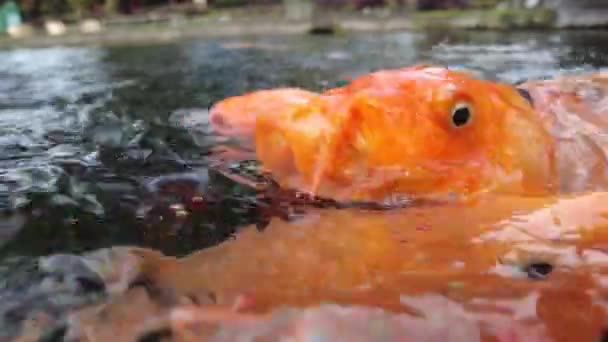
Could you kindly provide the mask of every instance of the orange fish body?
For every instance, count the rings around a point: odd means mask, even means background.
[[[608,106],[597,101],[595,105],[589,104],[592,94],[572,94],[560,90],[560,82],[570,84],[572,80],[528,82],[519,87],[530,92],[532,104],[513,86],[475,78],[465,72],[430,66],[415,66],[399,69],[378,71],[358,78],[346,86],[329,90],[319,94],[289,88],[258,92],[222,101],[212,108],[211,115],[238,118],[239,114],[252,120],[241,126],[238,134],[254,138],[257,158],[281,185],[340,200],[364,200],[383,201],[399,195],[421,196],[466,195],[492,191],[526,194],[538,194],[595,189],[606,185],[606,134],[608,130]],[[606,74],[589,78],[582,90],[608,89]],[[577,117],[576,127],[562,127],[570,116]],[[564,103],[554,102],[555,95]]]

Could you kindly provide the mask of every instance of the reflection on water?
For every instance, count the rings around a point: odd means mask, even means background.
[[[80,274],[120,293],[114,300],[101,304],[104,310],[93,309],[78,315],[84,319],[71,321],[66,329],[78,336],[104,340],[108,335],[126,337],[141,331],[158,331],[169,324],[161,318],[173,311],[173,332],[185,341],[198,340],[220,325],[215,341],[238,341],[237,337],[266,336],[271,342],[287,336],[295,340],[438,341],[598,341],[605,325],[607,255],[604,246],[608,239],[607,193],[598,193],[572,199],[491,196],[480,198],[475,204],[436,206],[420,206],[383,212],[353,209],[315,211],[304,218],[288,223],[274,219],[261,234],[252,226],[241,231],[235,239],[179,259],[161,257],[153,251],[116,249],[96,251],[83,257],[57,256],[46,259],[44,266],[49,272],[67,275]],[[77,264],[88,264],[94,276],[73,270]],[[206,305],[214,302],[225,308],[223,313]],[[275,308],[272,316],[251,315]],[[306,307],[326,304],[306,309],[284,310],[285,306]],[[240,311],[226,309],[234,305],[245,307]],[[141,278],[146,279],[146,286],[136,286]],[[159,289],[171,289],[163,298]],[[134,324],[126,326],[120,323],[126,319]],[[131,289],[125,289],[124,283],[135,284]],[[208,324],[186,324],[197,320]]]
[[[0,300],[16,288],[11,278],[23,275],[13,270],[27,269],[36,256],[67,252],[81,252],[97,248],[126,244],[158,248],[169,254],[180,255],[224,241],[244,224],[265,222],[269,217],[297,215],[292,208],[277,208],[252,190],[208,169],[210,150],[223,140],[210,134],[205,111],[214,101],[251,90],[281,86],[297,86],[317,90],[335,86],[342,80],[380,68],[398,67],[422,62],[437,63],[472,70],[481,76],[511,82],[554,76],[559,73],[595,70],[608,67],[608,43],[605,32],[521,33],[434,32],[430,33],[400,33],[327,37],[282,37],[209,41],[185,41],[172,44],[143,47],[20,49],[0,52],[0,208],[4,210],[0,222],[0,275],[8,280],[0,282]]]

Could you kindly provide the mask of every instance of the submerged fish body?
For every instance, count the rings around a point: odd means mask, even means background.
[[[255,142],[256,156],[280,185],[339,200],[361,200],[384,201],[395,196],[442,196],[448,194],[472,195],[485,192],[500,192],[530,195],[605,189],[608,184],[608,95],[608,73],[566,77],[553,80],[529,82],[516,87],[511,85],[475,78],[468,73],[442,67],[422,65],[398,69],[378,71],[355,79],[348,85],[319,93],[293,88],[281,88],[250,93],[219,102],[210,111],[212,125],[221,133],[252,138]]]
[[[169,330],[182,341],[491,341],[601,341],[608,312],[608,217],[606,207],[608,191],[577,196],[543,197],[524,197],[488,194],[474,203],[399,208],[386,212],[359,210],[319,210],[304,218],[290,222],[275,218],[262,233],[254,226],[243,227],[234,237],[219,245],[178,258],[147,249],[122,247],[90,253],[79,259],[96,281],[105,280],[105,287],[114,291],[108,300],[70,316],[66,328],[71,339],[103,341],[120,336],[121,341]],[[60,275],[67,256],[49,258],[43,263],[45,273]],[[339,315],[328,315],[325,303],[331,303]],[[370,311],[386,313],[388,319],[370,315]]]

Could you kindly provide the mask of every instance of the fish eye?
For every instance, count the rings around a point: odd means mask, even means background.
[[[452,108],[451,118],[452,124],[456,127],[461,127],[467,125],[472,119],[472,110],[468,103],[458,103]]]
[[[528,101],[530,105],[534,105],[534,102],[532,97],[529,91],[525,89],[521,88],[516,88],[516,89],[523,98]]]

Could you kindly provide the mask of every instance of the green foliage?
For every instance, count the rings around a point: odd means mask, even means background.
[[[232,7],[245,5],[249,2],[246,0],[216,0],[212,3],[214,7]]]
[[[120,4],[120,0],[105,0],[104,3],[104,9],[107,14],[113,14],[117,12]]]
[[[94,7],[101,8],[107,14],[115,14],[123,7],[127,6],[134,0],[17,0],[24,17],[28,20],[44,17],[63,17],[67,16],[79,18],[87,15]],[[251,5],[278,4],[283,0],[208,0],[209,6],[218,8],[233,7]],[[169,0],[141,0],[140,3],[143,7],[147,6],[168,5],[172,2]]]
[[[67,2],[71,10],[76,16],[76,17],[80,18],[87,13],[93,4],[94,0],[67,0]]]
[[[49,16],[52,17],[58,17],[66,13],[71,12],[71,9],[69,5],[66,0],[42,0],[38,1],[40,14],[45,17]]]
[[[469,4],[470,7],[473,8],[486,9],[490,9],[495,7],[499,4],[499,0],[471,0]]]
[[[18,2],[24,17],[29,20],[41,17],[61,17],[67,14],[73,14],[77,16],[84,15],[93,3],[94,0],[19,0]]]
[[[447,28],[456,28],[473,29],[478,28],[502,30],[520,28],[546,28],[551,27],[556,19],[556,14],[554,10],[546,8],[540,8],[538,9],[503,9],[481,10],[441,10],[419,13],[415,13],[412,17],[414,26],[420,29]]]
[[[256,5],[263,4],[280,3],[282,0],[209,0],[209,4],[213,7],[219,7],[217,8],[226,7],[233,7],[249,5]]]
[[[497,11],[498,21],[500,22],[500,26],[509,28],[524,27],[543,27],[551,25],[556,19],[556,15],[555,11],[548,9],[525,10],[511,9],[505,9]]]

